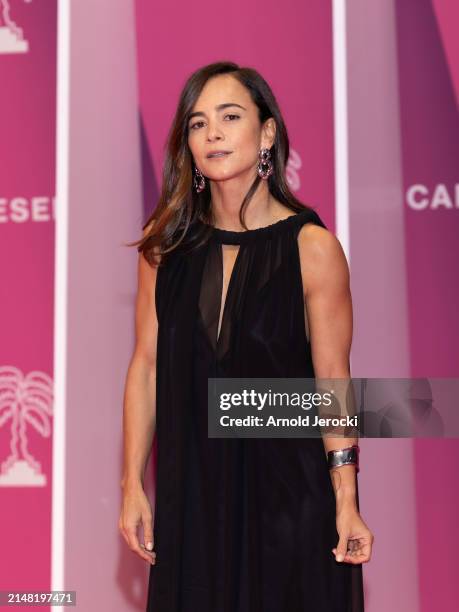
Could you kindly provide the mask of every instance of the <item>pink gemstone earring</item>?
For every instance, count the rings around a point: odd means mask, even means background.
[[[273,164],[271,160],[271,151],[267,148],[262,148],[259,153],[259,157],[258,172],[259,176],[263,179],[268,179],[272,175],[273,171]]]
[[[204,190],[206,185],[205,181],[205,177],[203,175],[197,167],[195,167],[195,174],[193,179],[194,185],[195,188],[198,193]]]

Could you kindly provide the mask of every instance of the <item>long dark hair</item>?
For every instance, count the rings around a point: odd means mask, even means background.
[[[277,102],[269,85],[255,69],[241,66],[227,60],[207,65],[195,71],[187,80],[181,93],[176,113],[168,134],[160,197],[156,207],[143,226],[143,238],[126,246],[137,246],[137,250],[143,253],[148,262],[152,265],[156,264],[156,255],[160,254],[161,260],[180,245],[185,243],[190,233],[189,229],[197,219],[205,223],[200,225],[200,233],[195,237],[194,248],[205,241],[213,223],[211,205],[211,194],[208,180],[204,190],[199,193],[193,188],[193,159],[188,144],[188,120],[195,103],[208,80],[218,75],[230,74],[246,87],[258,109],[259,118],[261,123],[272,117],[276,124],[275,140],[271,150],[271,157],[273,164],[273,173],[268,179],[268,188],[273,197],[295,212],[302,212],[306,207],[292,194],[285,177],[285,169],[289,156],[289,141],[287,131]],[[249,202],[255,193],[261,179],[258,173],[241,204],[239,218],[242,227],[248,230],[244,220],[244,212]]]

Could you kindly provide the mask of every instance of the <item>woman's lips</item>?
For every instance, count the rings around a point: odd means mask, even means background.
[[[207,158],[210,159],[218,159],[226,156],[232,153],[232,152],[227,151],[229,152],[220,151],[222,152],[217,152],[208,154]]]

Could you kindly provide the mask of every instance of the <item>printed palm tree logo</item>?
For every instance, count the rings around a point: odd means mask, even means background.
[[[10,0],[0,0],[0,53],[6,54],[15,53],[26,53],[29,49],[28,41],[24,37],[23,31],[12,18],[10,14],[11,10],[10,4]],[[23,0],[27,3],[31,3],[31,0]]]
[[[44,437],[50,437],[51,431],[51,419],[53,411],[53,381],[46,373],[38,371],[31,371],[26,376],[17,368],[13,366],[0,366],[0,429],[9,422],[10,429],[10,454],[0,466],[0,486],[45,486],[47,481],[46,475],[42,473],[41,465],[29,452],[27,444],[27,427],[32,427]]]
[[[301,157],[296,151],[291,148],[290,149],[288,161],[286,167],[286,179],[292,191],[296,191],[301,187],[300,177],[298,172],[302,165]]]

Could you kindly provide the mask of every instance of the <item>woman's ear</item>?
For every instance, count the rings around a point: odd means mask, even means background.
[[[274,118],[270,117],[264,122],[262,129],[262,139],[261,148],[266,148],[270,149],[273,145],[275,140],[276,130],[276,124]]]

